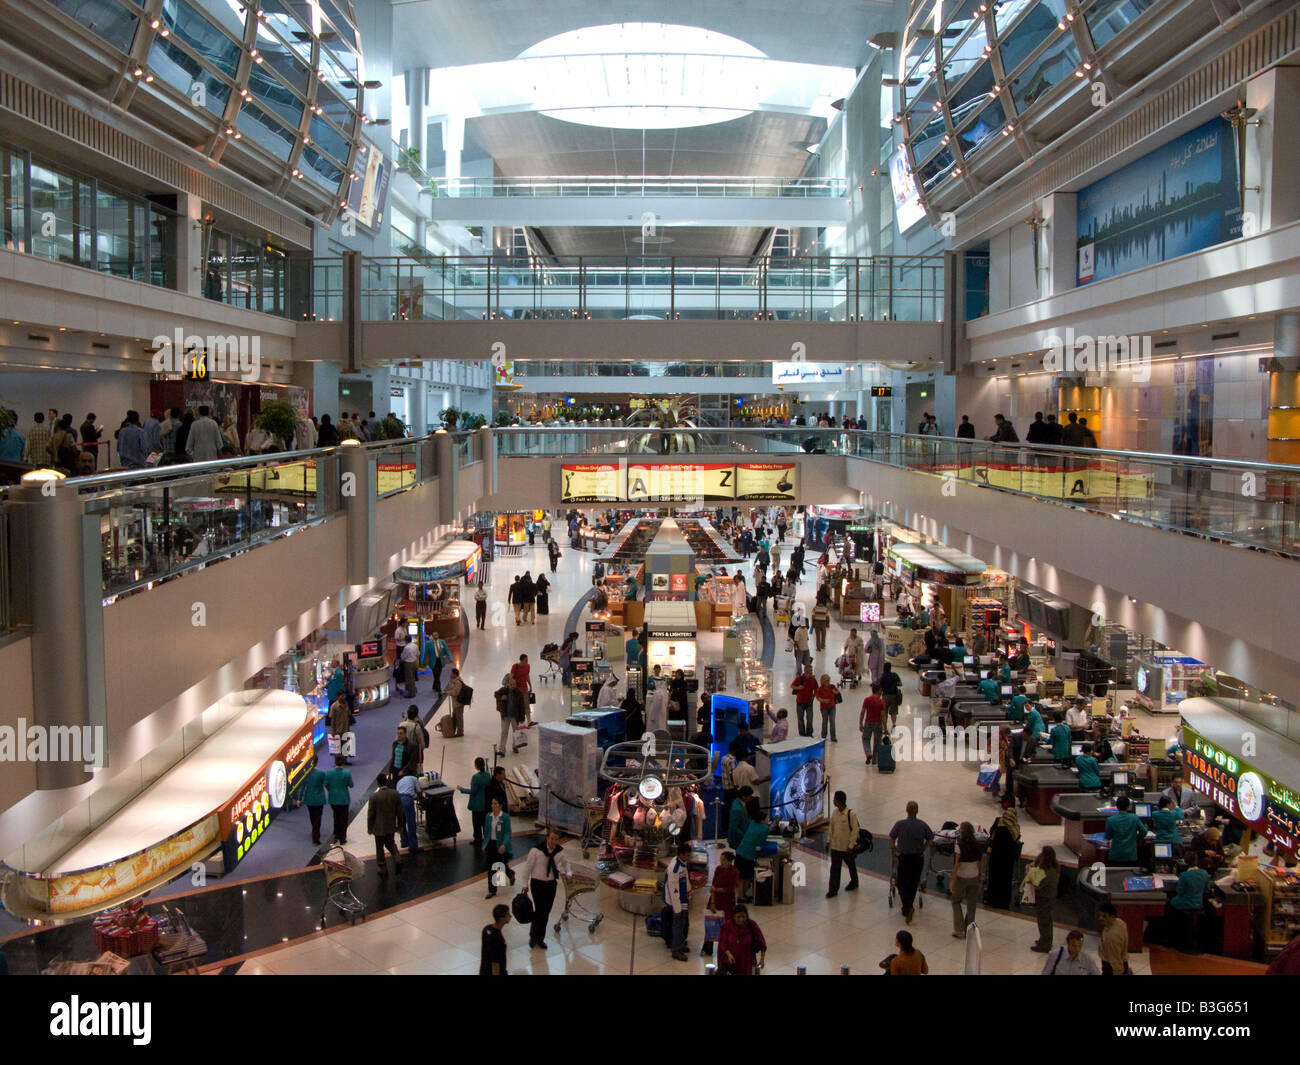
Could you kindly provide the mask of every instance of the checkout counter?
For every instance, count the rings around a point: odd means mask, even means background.
[[[1133,866],[1107,867],[1103,884],[1093,884],[1089,876],[1081,874],[1078,880],[1081,916],[1099,924],[1097,908],[1102,902],[1110,902],[1127,928],[1129,953],[1143,951],[1146,919],[1164,917],[1166,904],[1175,892],[1177,877],[1170,874],[1160,877],[1148,877],[1141,868]],[[1208,906],[1201,920],[1201,941],[1213,940],[1222,954],[1231,957],[1249,957],[1251,952],[1252,897],[1258,897],[1257,889],[1232,883],[1232,872],[1211,882],[1206,894],[1207,903],[1214,902],[1213,911]]]
[[[1105,798],[1094,792],[1059,793],[1051,800],[1050,807],[1064,826],[1064,842],[1080,859],[1081,866],[1105,860],[1105,852],[1088,838],[1104,832],[1106,820],[1118,811],[1112,798]],[[1149,821],[1149,813],[1156,808],[1160,797],[1158,792],[1139,799],[1133,799],[1131,809],[1145,822]],[[1215,803],[1208,798],[1198,796],[1197,805],[1205,813],[1212,816],[1216,808]]]
[[[1080,793],[1078,771],[1072,768],[1065,768],[1054,762],[1042,764],[1031,763],[1027,768],[1016,771],[1015,782],[1025,806],[1031,817],[1039,824],[1060,824],[1063,818],[1053,807],[1053,800],[1063,793]],[[1098,769],[1104,784],[1112,782],[1115,772],[1129,772],[1129,766],[1123,763],[1104,763]]]

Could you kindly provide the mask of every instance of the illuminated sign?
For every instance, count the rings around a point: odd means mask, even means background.
[[[800,361],[798,362],[778,362],[772,364],[772,380],[774,385],[787,386],[802,388],[817,387],[837,387],[843,385],[848,369],[842,364],[823,363]]]
[[[1300,839],[1300,794],[1201,736],[1184,721],[1182,727],[1184,754],[1184,774],[1190,786],[1212,799],[1227,812],[1267,838],[1284,851],[1295,853]]]
[[[316,722],[312,719],[306,721],[280,749],[225,807],[218,811],[217,820],[227,872],[246,856],[253,845],[264,833],[272,820],[284,806],[288,796],[304,777],[314,758],[313,734]]]
[[[600,502],[623,502],[625,491],[625,480],[623,471],[619,463],[598,463],[594,464],[566,464],[561,467],[562,476],[561,497],[567,503]]]
[[[870,396],[878,398],[883,398],[892,397],[892,386],[872,386],[870,390]]]
[[[637,463],[629,462],[627,466],[627,501],[731,500],[735,497],[735,465],[730,463],[683,464],[679,463]]]
[[[736,464],[736,500],[795,499],[797,467],[794,462],[786,463],[758,463]]]

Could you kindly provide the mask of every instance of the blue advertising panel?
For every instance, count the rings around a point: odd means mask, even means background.
[[[794,821],[804,827],[820,822],[828,816],[826,787],[825,740],[796,739],[764,746],[770,779],[769,805],[771,821]]]
[[[1077,199],[1077,283],[1082,285],[1176,258],[1242,236],[1236,149],[1230,125],[1218,117],[1078,192]]]

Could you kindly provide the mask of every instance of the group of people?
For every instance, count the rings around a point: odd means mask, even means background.
[[[522,575],[516,576],[507,592],[507,603],[512,607],[516,625],[535,624],[537,614],[548,615],[550,582],[544,573],[539,574],[535,581],[527,569]]]
[[[234,414],[227,413],[218,421],[210,405],[202,404],[195,409],[154,409],[144,418],[137,410],[128,410],[112,437],[118,467],[133,469],[251,455],[334,446],[349,438],[364,441],[386,438],[373,410],[365,420],[356,412],[342,414],[336,425],[327,413],[317,417],[300,414],[291,440],[280,438],[254,424],[241,440]],[[107,431],[98,421],[97,413],[89,412],[77,427],[73,414],[52,409],[33,413],[31,426],[20,431],[15,412],[9,411],[13,424],[0,433],[0,459],[56,469],[74,477],[94,474],[100,465],[100,450],[108,446]]]

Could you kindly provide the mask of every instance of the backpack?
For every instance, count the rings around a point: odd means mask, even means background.
[[[472,701],[474,691],[472,687],[462,683],[458,701],[463,705],[469,705]]]

